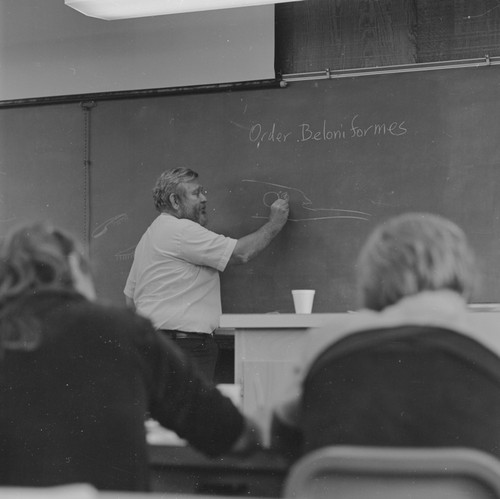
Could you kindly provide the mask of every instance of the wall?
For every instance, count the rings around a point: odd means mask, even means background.
[[[240,8],[126,20],[106,21],[85,16],[64,5],[64,0],[0,0],[0,100],[8,100],[74,94],[183,86],[274,78],[274,6]]]
[[[500,55],[500,6],[497,0],[314,0],[276,5],[118,21],[102,21],[86,17],[65,6],[63,0],[0,0],[0,100],[83,93],[170,87],[273,78],[276,72],[286,74],[301,72],[331,70],[475,58]]]
[[[314,71],[335,70],[466,59],[471,58],[483,58],[487,54],[491,57],[500,56],[500,3],[496,0],[309,0],[302,2],[281,4],[276,6],[276,69],[278,73],[289,74]]]

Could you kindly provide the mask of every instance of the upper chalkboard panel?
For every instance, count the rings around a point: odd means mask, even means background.
[[[314,312],[342,312],[356,307],[354,274],[357,254],[373,226],[396,214],[409,211],[433,212],[449,217],[465,229],[477,252],[483,271],[483,283],[475,301],[500,302],[500,127],[500,68],[490,67],[477,69],[453,69],[289,83],[288,88],[142,98],[99,102],[92,112],[92,163],[91,182],[92,234],[91,245],[101,297],[123,303],[122,291],[137,241],[155,215],[150,192],[158,175],[165,169],[185,165],[198,171],[209,194],[209,228],[236,238],[256,229],[264,222],[273,199],[287,192],[291,201],[290,222],[266,251],[247,265],[227,269],[221,276],[224,313],[292,312],[291,288],[316,288]]]

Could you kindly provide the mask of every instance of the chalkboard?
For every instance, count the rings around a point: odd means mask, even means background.
[[[5,235],[12,228],[34,220],[46,220],[72,233],[82,241],[87,239],[86,232],[88,204],[86,180],[87,175],[84,160],[84,122],[81,106],[77,103],[46,106],[22,107],[1,109],[0,114],[0,237]]]
[[[91,111],[90,130],[90,250],[101,299],[124,304],[123,289],[138,239],[156,215],[150,193],[158,175],[166,169],[182,165],[195,169],[208,192],[209,229],[237,238],[261,227],[267,216],[269,203],[286,191],[291,201],[290,219],[283,231],[261,255],[246,265],[230,267],[221,276],[224,313],[293,312],[291,288],[316,288],[314,312],[342,312],[356,307],[355,276],[356,257],[369,232],[379,223],[393,215],[409,211],[424,211],[442,214],[464,227],[477,253],[482,271],[482,286],[475,297],[475,302],[500,302],[500,194],[500,68],[493,66],[293,82],[284,88],[148,96],[98,101]],[[60,172],[52,178],[52,201],[61,199]],[[75,186],[82,186],[82,179],[75,175]],[[69,211],[73,208],[72,201],[65,199]]]

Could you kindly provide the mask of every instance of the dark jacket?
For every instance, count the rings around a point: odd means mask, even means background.
[[[0,360],[0,485],[46,486],[75,482],[87,482],[100,489],[123,490],[148,490],[148,463],[144,424],[149,415],[208,455],[217,455],[229,450],[242,432],[244,419],[230,401],[196,375],[192,365],[172,342],[159,336],[149,322],[128,310],[94,304],[76,293],[46,292],[20,302],[0,324],[0,332],[10,317],[25,317],[37,319],[29,324],[40,338],[40,344],[32,350],[2,349]]]
[[[281,446],[291,459],[319,448],[330,445],[390,446],[415,447],[470,447],[486,451],[500,458],[500,358],[474,339],[447,329],[421,326],[403,326],[394,328],[374,329],[352,334],[331,345],[312,364],[304,380],[300,411],[300,429],[281,427],[279,421],[274,420],[275,446]]]

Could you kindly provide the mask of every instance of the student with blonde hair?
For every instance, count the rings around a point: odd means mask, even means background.
[[[124,490],[147,490],[149,486],[148,454],[145,433],[145,419],[151,417],[174,431],[194,447],[210,456],[233,452],[247,452],[257,447],[259,440],[254,426],[241,415],[232,402],[206,381],[176,345],[158,334],[149,321],[128,309],[102,305],[97,302],[88,262],[75,238],[46,224],[31,224],[15,230],[0,246],[0,486],[46,486],[85,482],[99,489]]]
[[[478,274],[473,253],[462,230],[452,222],[440,216],[426,213],[409,213],[392,218],[376,227],[361,251],[356,267],[361,310],[347,316],[341,324],[331,324],[309,333],[304,342],[304,358],[297,370],[298,375],[290,392],[290,400],[276,408],[272,427],[272,446],[292,460],[303,454],[328,445],[428,447],[447,446],[473,447],[500,456],[500,358],[471,327],[467,304],[476,285]]]

